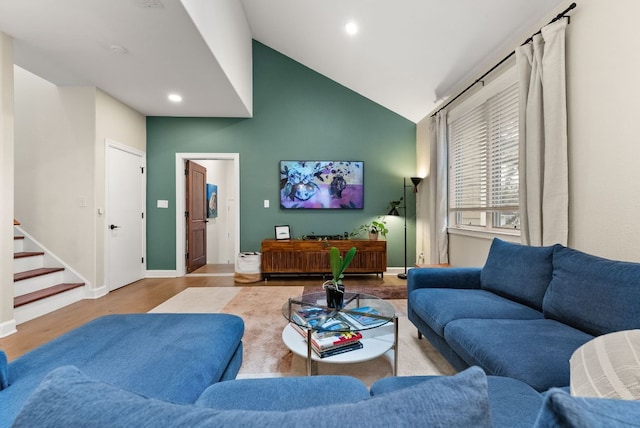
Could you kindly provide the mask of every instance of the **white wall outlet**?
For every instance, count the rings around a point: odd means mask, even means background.
[[[168,208],[168,200],[157,200],[157,208]]]
[[[269,208],[270,204],[270,201],[268,200],[264,200],[264,208]]]

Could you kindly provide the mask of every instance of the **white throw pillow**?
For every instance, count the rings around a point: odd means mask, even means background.
[[[576,350],[570,360],[570,384],[571,394],[575,396],[636,400],[640,399],[640,330],[627,330],[599,336],[588,342]]]

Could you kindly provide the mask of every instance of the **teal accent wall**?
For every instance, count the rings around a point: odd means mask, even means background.
[[[402,197],[403,177],[416,175],[416,125],[408,120],[258,42],[253,42],[254,92],[254,114],[252,119],[147,117],[147,270],[175,270],[176,229],[174,209],[157,209],[155,202],[160,199],[169,200],[169,207],[175,207],[175,153],[240,153],[240,251],[259,251],[262,239],[274,237],[274,225],[290,224],[292,237],[313,234],[341,234],[386,213],[389,201]],[[364,160],[364,210],[284,210],[279,208],[279,160]],[[388,236],[388,265],[393,267],[404,266],[403,217],[386,217],[390,232]],[[407,251],[409,264],[415,260],[415,197],[408,187],[408,204]],[[263,208],[264,199],[271,200],[271,208]]]

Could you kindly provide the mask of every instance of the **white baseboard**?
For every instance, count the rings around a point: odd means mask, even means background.
[[[1,323],[0,324],[0,338],[5,337],[6,337],[17,332],[16,323],[15,319],[14,319]]]
[[[104,296],[108,294],[108,291],[105,285],[97,288],[89,288],[85,286],[84,293],[84,298],[89,299],[96,299]]]
[[[147,278],[173,278],[177,277],[177,271],[175,270],[147,270],[145,274],[146,279]]]

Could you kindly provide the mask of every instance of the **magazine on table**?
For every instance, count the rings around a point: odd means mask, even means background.
[[[291,314],[292,321],[296,323],[304,326],[308,326],[312,328],[316,328],[320,325],[322,325],[333,312],[326,309],[315,307],[308,307],[300,308]]]
[[[348,331],[353,329],[353,326],[336,311],[315,307],[305,307],[295,310],[291,315],[291,321],[302,326],[309,327],[320,332]]]
[[[370,328],[387,323],[387,320],[369,315],[380,315],[376,309],[368,306],[364,306],[358,308],[348,309],[348,312],[342,312],[341,314],[355,329]]]
[[[341,314],[336,314],[331,318],[316,326],[315,332],[319,338],[329,337],[339,335],[339,333],[350,333],[355,327],[347,321]]]

